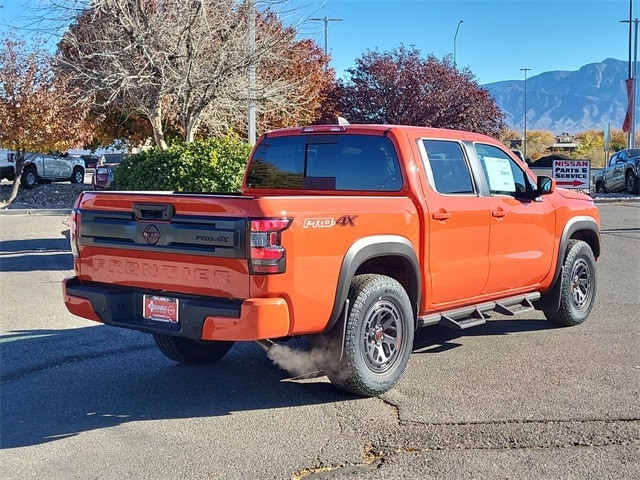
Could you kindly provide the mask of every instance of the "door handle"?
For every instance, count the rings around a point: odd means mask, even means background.
[[[492,216],[498,218],[502,218],[506,216],[507,214],[508,213],[501,208],[500,208],[497,210],[492,211]]]
[[[451,216],[451,214],[441,209],[439,212],[433,214],[432,217],[435,220],[441,221],[448,220]]]

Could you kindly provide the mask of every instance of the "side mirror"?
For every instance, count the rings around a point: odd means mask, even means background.
[[[556,187],[556,180],[547,176],[537,176],[537,195],[543,195],[550,194],[554,192]]]

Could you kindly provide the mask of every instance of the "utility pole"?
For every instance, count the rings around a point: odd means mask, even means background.
[[[313,21],[320,21],[324,22],[324,50],[325,56],[328,56],[328,25],[331,21],[335,22],[339,21],[343,21],[343,19],[339,18],[329,18],[325,16],[326,17],[320,18],[311,18],[308,20]]]
[[[524,127],[523,150],[523,155],[526,163],[527,155],[527,72],[531,70],[530,68],[522,68],[519,70],[524,71]]]

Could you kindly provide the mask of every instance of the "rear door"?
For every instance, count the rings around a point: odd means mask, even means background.
[[[487,198],[481,196],[470,172],[469,162],[460,143],[452,140],[439,140],[421,139],[418,145],[423,161],[430,188],[425,189],[429,211],[425,226],[428,230],[425,237],[429,239],[429,248],[423,261],[429,265],[430,277],[431,299],[433,304],[444,307],[448,304],[454,304],[461,299],[468,300],[480,295],[486,283],[489,272],[489,234],[490,218]]]

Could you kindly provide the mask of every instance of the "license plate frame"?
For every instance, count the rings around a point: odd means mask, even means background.
[[[179,325],[179,299],[171,297],[161,296],[156,295],[144,294],[142,307],[143,317],[146,320],[165,323],[173,325]]]

